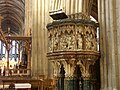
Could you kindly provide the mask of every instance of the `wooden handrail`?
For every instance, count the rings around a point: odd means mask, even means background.
[[[31,69],[5,69],[5,71],[2,71],[4,72],[0,75],[3,76],[27,76],[31,75]]]

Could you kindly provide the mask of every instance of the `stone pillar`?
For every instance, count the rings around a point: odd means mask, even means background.
[[[120,80],[120,69],[119,65],[120,67],[120,62],[119,57],[120,59],[120,53],[119,55],[120,51],[119,49],[120,43],[118,42],[120,42],[119,38],[120,34],[119,36],[120,30],[119,24],[120,14],[120,5],[119,7],[120,1],[118,0],[98,0],[98,18],[100,29],[100,46],[101,58],[100,62],[101,82],[101,90],[120,90],[120,84],[119,86]]]
[[[38,75],[36,76],[41,76],[39,75],[47,77],[48,73],[48,71],[50,71],[49,76],[52,71],[52,69],[50,68],[48,68],[48,64],[49,66],[48,61],[46,56],[47,48],[47,34],[46,25],[48,22],[50,18],[49,15],[49,1],[47,0],[33,0],[31,1],[32,3],[32,30],[31,28],[32,32],[32,50],[33,48],[32,53],[32,61],[31,59],[32,65],[31,64],[32,68],[31,66],[32,70],[32,75],[34,76]]]
[[[60,90],[60,83],[59,78],[56,78],[56,90]]]
[[[84,15],[90,17],[86,19],[89,19],[90,18],[91,11],[93,0],[82,0],[82,12]]]
[[[114,7],[113,7],[113,10],[115,10],[116,11],[116,14],[115,15],[113,11],[114,19],[113,20],[116,20],[116,23],[113,24],[117,26],[115,26],[116,28],[114,29],[114,39],[115,41],[114,42],[115,42],[115,55],[114,55],[116,57],[114,61],[116,61],[115,63],[117,64],[115,66],[116,67],[115,70],[116,70],[116,76],[115,76],[117,81],[116,81],[117,83],[116,83],[116,86],[118,90],[120,90],[120,49],[119,48],[120,48],[120,1],[119,0],[114,1]],[[116,60],[117,60],[117,61]],[[119,73],[118,73],[119,72]],[[114,78],[114,77],[113,78]]]
[[[64,90],[64,84],[65,72],[63,64],[62,63],[60,70],[60,90]]]
[[[76,60],[73,59],[73,60],[68,61],[70,60],[65,60],[61,62],[64,66],[65,70],[65,84],[64,89],[67,90],[78,90],[77,84],[77,80],[74,75],[75,68],[76,64]]]
[[[91,87],[90,80],[88,80],[84,79],[83,82],[83,90],[91,90]]]
[[[94,64],[94,60],[93,62],[88,60],[81,60],[76,64],[80,65],[82,74],[83,82],[83,90],[91,90],[91,83],[90,76],[91,78],[90,68],[89,70],[90,66],[90,65]]]
[[[24,34],[27,36],[30,36],[30,34],[32,27],[32,0],[25,0],[25,30]]]
[[[64,85],[65,90],[79,90],[80,87],[78,86],[79,82],[77,79],[77,78],[74,77],[74,74],[73,74],[69,76],[65,76],[65,80],[64,78],[65,82],[65,87]]]
[[[55,80],[56,78],[56,90],[78,90],[79,87],[77,85],[77,80],[74,76],[75,61],[76,60],[69,62],[70,61],[66,61],[62,59],[60,60],[52,61],[54,68],[54,75],[53,73]]]
[[[65,86],[66,90],[74,90],[74,78],[72,77],[66,77],[65,80]]]
[[[61,65],[59,61],[52,61],[53,69],[54,69],[53,72],[53,76],[56,81],[56,90],[60,90],[60,67]]]
[[[56,81],[56,90],[64,90],[64,85],[65,71],[63,65],[58,61],[52,61],[54,70],[54,73],[53,74]]]

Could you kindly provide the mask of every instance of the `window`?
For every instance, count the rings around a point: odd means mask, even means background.
[[[9,58],[9,63],[12,64],[13,64],[13,66],[17,64],[18,62],[19,55],[18,50],[18,42],[14,40],[13,40],[10,45]],[[1,40],[0,43],[0,66],[4,67],[4,66],[8,65],[6,64],[7,62],[7,52],[8,54],[6,47],[5,42],[4,44]]]

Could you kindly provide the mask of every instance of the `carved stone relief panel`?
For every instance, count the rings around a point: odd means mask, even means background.
[[[72,25],[63,25],[65,26],[61,26],[60,29],[61,30],[60,37],[60,49],[65,51],[74,50],[75,48],[75,39],[74,30]]]
[[[73,34],[73,33],[72,29],[71,31],[66,31],[65,34],[67,43],[67,47],[66,45],[68,52],[70,50],[74,50],[75,46],[74,48],[75,42],[75,38]]]
[[[58,32],[58,28],[57,27],[55,28],[54,29],[53,42],[53,51],[55,51],[59,50],[59,41]]]
[[[97,40],[95,28],[91,26],[85,26],[84,35],[85,46],[85,50],[95,50],[96,52],[97,48]]]
[[[92,50],[97,51],[97,33],[96,28],[92,27],[91,29],[92,33],[93,38],[92,36],[93,39],[93,43]]]
[[[62,51],[65,51],[66,50],[68,45],[67,42],[67,38],[65,34],[66,33],[63,29],[63,31],[61,31],[60,40],[60,47]]]
[[[53,50],[53,30],[49,30],[48,33],[48,45],[47,43],[48,47],[47,45],[48,49],[48,52],[52,52]]]
[[[84,51],[82,50],[89,51],[97,51],[97,32],[96,27],[91,21],[91,23],[87,21],[82,21],[78,22],[80,21],[75,22],[74,20],[74,22],[70,21],[72,23],[66,23],[67,21],[63,23],[60,22],[59,25],[57,21],[57,23],[53,23],[53,25],[50,25],[48,32],[48,51],[51,52],[66,51]]]

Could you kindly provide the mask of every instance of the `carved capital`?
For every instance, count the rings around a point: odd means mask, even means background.
[[[77,65],[76,60],[62,60],[61,63],[63,64],[65,71],[65,78],[69,79],[73,79],[74,77],[74,72],[76,63]]]
[[[95,61],[87,60],[80,60],[76,63],[79,65],[80,65],[80,67],[83,79],[85,80],[89,80],[91,76],[90,69],[90,65],[92,65],[96,62]]]
[[[52,60],[53,68],[53,75],[55,79],[56,77],[56,79],[60,77],[60,69],[61,63],[60,62],[56,60],[57,61]]]

